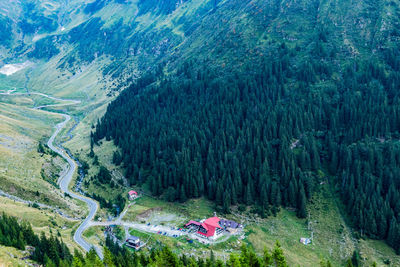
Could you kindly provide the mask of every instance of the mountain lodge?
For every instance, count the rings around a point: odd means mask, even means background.
[[[215,239],[219,236],[226,231],[232,233],[237,231],[237,229],[242,228],[242,225],[230,220],[221,219],[215,216],[205,220],[201,222],[190,220],[184,227],[189,228],[195,230],[201,236],[208,239]]]

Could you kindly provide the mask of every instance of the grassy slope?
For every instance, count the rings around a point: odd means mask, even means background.
[[[36,95],[29,95],[31,96],[25,95],[17,95],[13,96],[5,95],[0,95],[0,101],[1,103],[5,103],[12,104],[17,106],[34,107],[40,106],[43,105],[64,104],[60,101],[53,100]]]
[[[298,219],[293,212],[282,210],[277,216],[266,219],[263,224],[253,224],[248,227],[247,242],[253,246],[259,251],[264,247],[272,248],[274,241],[279,239],[291,265],[300,264],[303,266],[313,266],[322,259],[329,259],[336,266],[344,265],[345,260],[350,258],[355,248],[358,248],[366,266],[375,262],[380,266],[384,265],[384,260],[389,259],[396,265],[400,264],[400,257],[395,254],[393,250],[382,241],[364,240],[357,240],[352,237],[351,229],[347,225],[334,199],[329,190],[328,185],[322,185],[321,192],[314,196],[309,206],[310,221]],[[313,244],[306,246],[298,242],[301,237],[310,237],[313,230]]]
[[[80,214],[86,210],[79,207],[80,203],[76,203],[64,197],[56,187],[45,181],[42,177],[42,170],[55,183],[59,173],[66,165],[60,157],[54,158],[48,154],[37,153],[37,149],[39,141],[46,142],[53,131],[55,124],[63,120],[61,116],[43,111],[30,109],[34,104],[46,102],[43,98],[22,96],[21,98],[9,96],[1,96],[0,111],[0,187],[2,190],[22,198],[43,203],[63,209],[67,213],[73,213]],[[5,102],[16,100],[14,104],[8,104]]]
[[[0,246],[0,265],[1,267],[22,266],[27,266],[27,262],[32,263],[31,261],[25,261],[21,259],[26,256],[27,256],[27,254],[12,247]]]
[[[84,234],[83,232],[83,237],[89,242],[98,246],[104,246],[105,242],[104,231],[105,228],[102,226],[94,226],[85,230]]]
[[[73,231],[77,226],[77,222],[64,219],[64,218],[57,214],[52,213],[47,210],[41,210],[33,208],[21,203],[13,201],[3,197],[0,197],[0,213],[4,212],[10,215],[29,222],[32,224],[33,230],[37,233],[43,232],[49,235],[51,231],[55,236],[60,232],[62,238],[65,243],[71,248],[78,248],[77,244],[72,240]]]
[[[45,198],[50,199],[50,204],[62,205],[61,197],[56,192],[54,188],[42,180],[40,173],[42,165],[51,158],[47,155],[42,155],[37,152],[38,141],[49,137],[52,131],[52,126],[61,120],[60,116],[52,115],[42,111],[36,111],[23,107],[18,107],[8,104],[0,103],[0,139],[1,143],[0,148],[0,164],[1,188],[6,191],[24,198],[37,199],[41,201]],[[42,197],[37,198],[34,194],[37,190]]]

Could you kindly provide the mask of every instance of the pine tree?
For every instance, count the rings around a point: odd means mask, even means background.
[[[350,258],[346,263],[346,267],[354,267]]]
[[[306,218],[307,214],[306,207],[306,199],[304,189],[301,185],[300,190],[300,191],[298,195],[298,203],[297,216],[300,218]]]
[[[229,191],[225,191],[224,195],[223,208],[223,212],[226,213],[230,213],[231,199],[231,195]]]
[[[104,248],[104,251],[103,256],[104,254],[103,262],[106,267],[113,267],[116,265],[113,262],[112,254],[111,254],[110,250],[109,250],[106,248]]]
[[[275,262],[276,267],[285,267],[287,266],[286,261],[283,254],[283,251],[279,242],[277,241],[276,241],[274,249],[272,254]]]
[[[289,186],[289,191],[288,193],[290,206],[295,207],[296,205],[296,197],[293,181],[290,181]]]
[[[187,198],[184,186],[182,185],[181,184],[180,193],[180,198],[179,198],[181,202],[186,202],[187,200]]]
[[[269,266],[273,264],[273,258],[269,251],[267,250],[269,249],[264,248],[264,252],[263,256],[264,264],[267,266]]]
[[[360,256],[358,252],[358,251],[355,250],[352,255],[351,262],[354,267],[356,267],[360,266],[361,260],[360,261]]]
[[[243,266],[238,256],[232,253],[229,258],[229,259],[227,263],[228,266],[233,267],[241,267]]]

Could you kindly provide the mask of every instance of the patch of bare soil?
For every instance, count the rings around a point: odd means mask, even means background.
[[[138,214],[136,218],[139,220],[144,220],[149,218],[153,212],[157,212],[162,211],[162,208],[160,207],[154,207],[156,208],[151,208],[139,214]]]

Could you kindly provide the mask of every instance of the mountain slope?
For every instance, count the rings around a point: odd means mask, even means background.
[[[108,108],[93,137],[94,144],[103,138],[112,139],[123,153],[114,157],[117,164],[122,162],[131,184],[148,185],[154,195],[161,195],[171,201],[204,196],[216,202],[224,212],[229,212],[229,207],[238,203],[256,206],[257,212],[264,216],[282,205],[297,208],[298,217],[306,217],[306,202],[315,192],[316,185],[326,179],[340,194],[355,228],[363,235],[384,240],[399,252],[400,229],[398,201],[400,188],[396,173],[399,169],[398,128],[398,94],[399,80],[398,57],[387,57],[397,50],[395,29],[397,21],[390,16],[388,9],[396,10],[397,6],[394,2],[371,2],[353,3],[343,11],[332,2],[327,6],[315,1],[296,2],[267,3],[243,2],[234,6],[223,2],[200,23],[206,27],[219,12],[231,15],[229,22],[240,21],[241,28],[218,27],[211,32],[201,31],[201,36],[192,37],[199,29],[194,30],[180,48],[188,44],[186,62],[170,61],[166,69],[168,74],[158,70],[140,79],[121,94]],[[252,24],[261,17],[270,29],[266,34]],[[196,42],[206,37],[215,49],[202,45],[196,46]],[[343,15],[343,27],[338,17],[331,18],[332,14]],[[268,5],[281,8],[267,10]],[[261,36],[271,39],[262,43]],[[248,21],[242,19],[247,15],[252,15]],[[253,34],[253,40],[245,39]]]
[[[96,130],[91,141],[100,144],[103,138],[110,140],[120,149],[114,155],[114,162],[122,165],[128,182],[152,189],[152,194],[171,201],[203,196],[215,201],[218,210],[228,212],[234,205],[245,204],[253,207],[253,212],[265,216],[277,213],[280,207],[294,208],[300,217],[307,217],[307,204],[319,190],[319,185],[327,183],[344,204],[343,210],[357,236],[384,240],[398,251],[400,240],[399,194],[398,95],[400,62],[398,20],[400,1],[290,0],[253,1],[225,0],[131,0],[97,0],[87,1],[0,1],[0,61],[0,65],[29,61],[33,64],[10,76],[0,74],[1,90],[38,91],[58,96],[83,100],[82,105],[68,109],[79,125],[71,131],[74,137],[65,145],[75,154],[86,159],[90,148],[90,131]],[[97,166],[93,165],[90,174],[96,177]],[[93,127],[105,111],[105,116]],[[116,98],[106,111],[108,103]],[[111,189],[111,183],[103,186]]]

